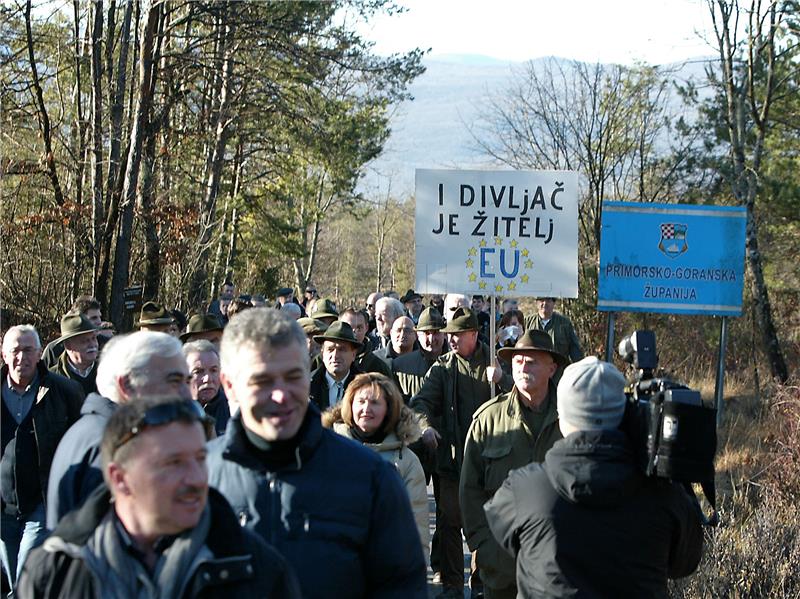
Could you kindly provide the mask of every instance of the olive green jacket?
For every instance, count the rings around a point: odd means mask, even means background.
[[[475,373],[480,389],[479,393],[459,393],[456,387],[458,372],[457,355],[452,351],[442,356],[429,370],[418,393],[411,399],[410,406],[415,410],[423,414],[428,422],[440,424],[437,430],[442,437],[438,444],[436,459],[438,475],[458,480],[463,456],[464,444],[469,426],[462,423],[471,421],[472,416],[479,407],[491,398],[491,388],[486,377],[486,368],[489,364],[490,352],[487,345],[479,343],[469,363],[480,364]],[[509,389],[514,385],[510,376],[504,375],[498,386],[502,392]]]
[[[562,436],[558,425],[556,389],[551,379],[548,392],[549,406],[540,433],[535,437],[523,417],[516,389],[485,404],[476,411],[467,436],[459,488],[464,532],[469,548],[475,552],[476,563],[480,569],[483,582],[489,587],[499,589],[515,584],[515,559],[504,551],[493,537],[489,528],[483,506],[502,485],[510,471],[527,465],[533,462],[542,462],[547,452]]]
[[[526,330],[543,330],[549,334],[552,340],[555,351],[568,358],[570,362],[576,362],[580,360],[584,357],[577,335],[571,322],[568,318],[557,312],[554,312],[546,327],[542,327],[541,319],[537,313],[531,316],[526,319],[525,326]]]
[[[422,350],[418,349],[410,353],[399,356],[393,360],[392,367],[394,372],[394,376],[403,396],[404,401],[408,403],[413,396],[418,393],[422,386],[425,376],[430,368],[436,361],[436,359],[429,360],[422,352]]]

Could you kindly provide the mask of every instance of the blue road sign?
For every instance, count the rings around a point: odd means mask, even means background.
[[[603,205],[597,309],[603,311],[634,311],[731,316],[741,316],[744,267],[746,212],[745,207],[730,207],[658,204],[606,201]]]

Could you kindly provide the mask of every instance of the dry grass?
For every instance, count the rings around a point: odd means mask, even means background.
[[[695,575],[671,584],[671,593],[674,598],[696,599],[709,597],[742,598],[800,598],[800,431],[800,389],[796,384],[775,387],[766,391],[760,403],[753,396],[739,395],[726,402],[725,418],[720,429],[717,464],[717,489],[722,525],[716,529],[708,530],[703,560]]]

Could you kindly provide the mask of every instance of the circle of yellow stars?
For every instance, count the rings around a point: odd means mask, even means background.
[[[485,248],[491,243],[485,239],[482,239],[475,248],[475,246],[468,248],[468,256],[465,262],[466,268],[470,271],[468,275],[468,280],[472,283],[478,282],[478,289],[483,290],[492,289],[495,293],[500,293],[504,291],[514,291],[519,284],[526,284],[529,280],[529,275],[524,272],[518,277],[518,280],[512,280],[505,285],[501,284],[497,284],[491,285],[483,280],[479,280],[479,274],[472,269],[478,268],[476,267],[478,252],[479,248]],[[528,248],[522,248],[520,252],[522,259],[520,271],[525,270],[529,270],[533,268],[533,261]],[[492,245],[496,247],[503,246],[503,238],[496,236],[492,238]],[[507,245],[513,250],[516,250],[520,245],[516,239],[511,239]]]

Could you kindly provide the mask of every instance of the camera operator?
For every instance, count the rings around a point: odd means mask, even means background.
[[[547,454],[543,464],[533,464],[512,472],[484,509],[492,532],[502,547],[516,557],[516,574],[519,597],[555,598],[570,597],[610,597],[667,598],[667,579],[690,575],[699,563],[703,540],[699,508],[682,486],[662,478],[646,477],[635,462],[633,447],[626,434],[618,429],[625,411],[624,378],[614,366],[590,356],[566,368],[557,389],[559,423],[564,439],[556,443]]]

